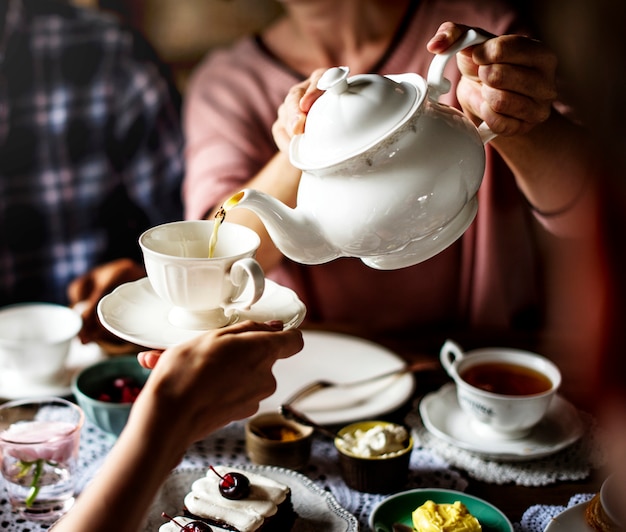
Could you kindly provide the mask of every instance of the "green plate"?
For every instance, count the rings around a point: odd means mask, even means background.
[[[513,532],[513,527],[511,523],[502,512],[492,505],[481,499],[458,491],[442,489],[416,489],[399,493],[382,500],[373,510],[369,519],[369,526],[375,532],[392,532],[392,525],[397,522],[412,527],[411,515],[414,510],[428,500],[432,500],[436,503],[453,503],[460,500],[480,522],[483,532]]]

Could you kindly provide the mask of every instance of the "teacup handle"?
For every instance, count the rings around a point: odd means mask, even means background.
[[[449,60],[460,51],[468,47],[484,42],[491,37],[481,34],[473,29],[468,29],[465,35],[447,50],[445,52],[435,55],[430,65],[427,78],[427,82],[429,89],[428,93],[431,100],[438,101],[441,95],[449,92],[451,85],[450,81],[444,77],[444,70]],[[478,126],[478,131],[484,145],[497,135],[483,122]]]
[[[455,366],[458,361],[462,360],[466,355],[458,344],[451,340],[446,340],[440,351],[440,360],[444,368],[450,377],[454,378],[457,374]]]
[[[224,307],[225,314],[230,315],[236,310],[249,310],[251,306],[259,300],[263,294],[265,289],[265,274],[259,263],[254,258],[244,258],[235,262],[230,269],[230,279],[233,284],[237,286],[241,286],[247,283],[252,285],[252,289],[249,296],[243,299],[237,299]]]

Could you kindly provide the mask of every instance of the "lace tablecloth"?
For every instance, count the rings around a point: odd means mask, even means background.
[[[335,496],[341,506],[357,517],[362,531],[369,530],[367,520],[374,506],[386,496],[358,492],[347,487],[341,478],[333,443],[325,437],[314,437],[311,461],[302,473]],[[406,486],[398,486],[398,491],[414,488],[443,488],[464,491],[469,483],[463,475],[440,450],[431,443],[419,445],[412,452],[409,479]],[[240,465],[250,463],[245,453],[244,424],[240,422],[230,425],[190,448],[178,468],[200,467],[205,468],[209,465]],[[96,473],[114,442],[113,438],[87,422],[83,429],[80,451],[78,489],[79,493]],[[25,521],[12,512],[4,491],[0,497],[0,532],[40,532],[48,529],[50,525]],[[470,476],[476,476],[476,472],[486,465],[486,474],[492,482],[504,476],[508,479],[529,465],[488,463],[482,460],[473,464],[469,457],[461,457],[462,464],[469,467]],[[516,530],[522,532],[541,532],[540,524],[554,515],[560,508],[539,506],[528,509],[521,523],[515,523]],[[586,461],[581,462],[580,450],[574,450],[569,453],[557,458],[559,465],[572,472],[567,478],[578,478],[591,465]],[[557,481],[553,476],[547,478],[547,471],[554,468],[555,463],[549,460],[531,468],[531,474],[522,478],[534,480],[523,484],[536,485]],[[567,467],[567,459],[574,461]],[[414,418],[406,421],[414,422]]]
[[[590,500],[594,494],[578,494],[570,498],[566,506],[556,505],[535,505],[529,508],[523,515],[520,523],[514,523],[515,532],[544,532],[552,519],[567,509],[573,506]]]
[[[598,431],[595,420],[588,414],[582,411],[578,412],[584,427],[583,436],[573,444],[555,453],[538,459],[518,461],[500,461],[483,457],[455,446],[433,435],[425,428],[418,412],[419,398],[414,404],[406,419],[407,425],[412,428],[416,440],[422,448],[427,449],[443,459],[450,466],[461,469],[474,479],[496,484],[514,483],[523,486],[540,486],[552,484],[558,481],[573,481],[587,478],[592,470],[598,469],[606,463],[606,457],[599,442]]]
[[[386,496],[362,493],[347,488],[340,475],[333,445],[331,441],[322,437],[313,439],[312,457],[308,466],[302,473],[323,488],[333,493],[340,505],[358,518],[362,530],[368,530],[367,519],[373,507]],[[203,441],[191,447],[178,467],[185,468],[224,464],[231,465],[249,464],[245,449],[244,424],[240,422],[230,425]],[[415,449],[411,458],[411,472],[407,489],[414,487],[438,487],[464,491],[468,482],[457,472],[451,471],[443,460],[427,450]],[[88,422],[84,426],[81,442],[79,465],[80,472],[79,491],[93,478],[115,440]],[[4,532],[37,532],[47,530],[50,525],[25,521],[12,512],[4,492],[0,502],[0,530]]]

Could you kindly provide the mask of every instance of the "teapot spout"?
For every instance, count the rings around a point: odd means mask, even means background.
[[[317,221],[309,217],[298,208],[292,209],[271,195],[252,189],[244,189],[229,198],[223,205],[225,211],[240,207],[247,208],[259,216],[274,243],[285,256],[298,263],[311,265],[328,262],[340,256],[341,252],[327,240]]]

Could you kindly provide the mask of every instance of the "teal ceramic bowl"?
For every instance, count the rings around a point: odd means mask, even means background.
[[[412,527],[412,512],[427,501],[431,500],[438,504],[460,502],[464,504],[472,515],[477,518],[481,525],[483,532],[513,532],[513,526],[506,516],[497,508],[489,503],[475,496],[453,490],[441,489],[414,489],[393,495],[380,502],[373,510],[369,518],[369,526],[373,532],[393,532],[395,523],[403,524],[408,527]]]
[[[143,386],[151,371],[144,368],[138,363],[136,356],[124,356],[110,358],[96,363],[85,368],[76,375],[72,382],[72,390],[77,402],[84,412],[88,420],[103,430],[116,436],[120,434],[126,423],[132,406],[132,402],[111,402],[97,399],[100,395],[110,384],[115,378],[131,377],[138,385]]]

